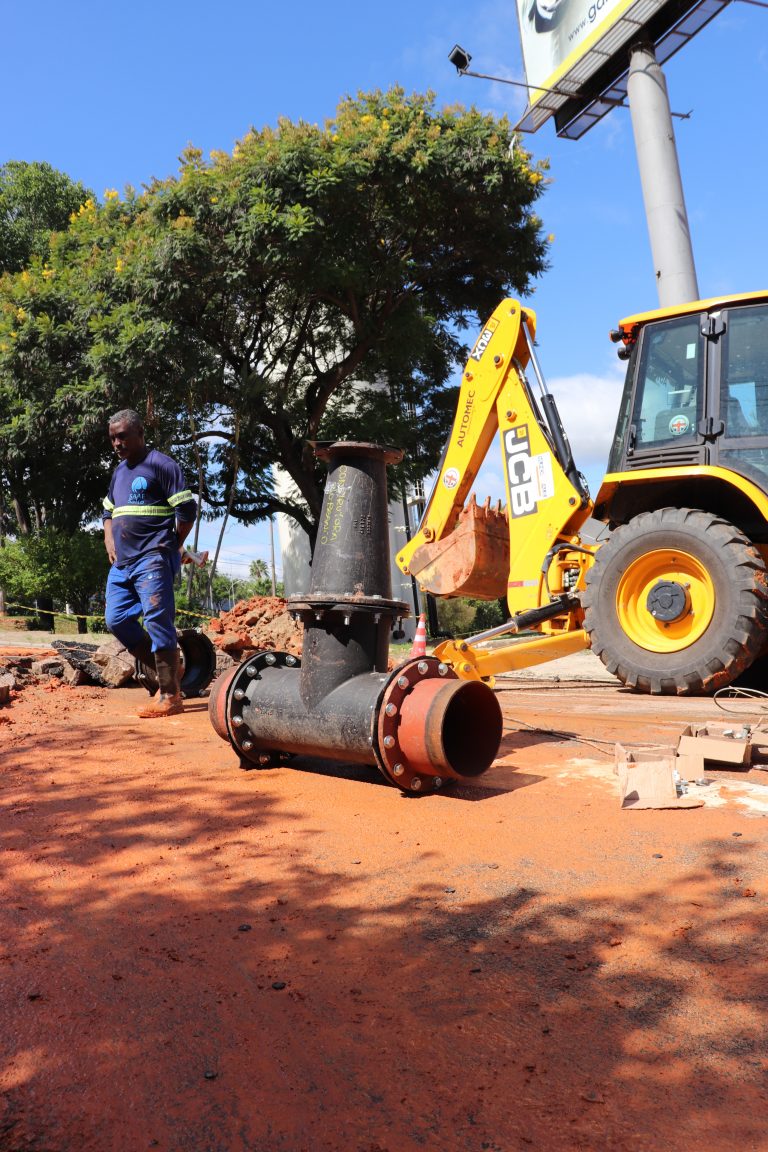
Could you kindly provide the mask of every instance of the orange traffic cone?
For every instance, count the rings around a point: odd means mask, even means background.
[[[426,656],[426,634],[425,615],[421,614],[419,618],[412,647],[409,656],[410,659]]]

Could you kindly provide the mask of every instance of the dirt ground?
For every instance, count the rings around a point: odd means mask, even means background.
[[[209,723],[205,700],[187,701],[183,716],[147,723],[134,718],[144,690],[28,686],[0,711],[0,925],[0,1149],[4,1152],[370,1152],[514,1152],[522,1150],[767,1150],[766,831],[768,771],[709,772],[705,807],[684,811],[621,811],[613,769],[613,741],[671,744],[687,721],[724,718],[712,702],[638,698],[601,679],[560,677],[502,681],[505,734],[497,764],[476,782],[443,795],[406,798],[370,770],[295,760],[289,768],[245,771]],[[548,735],[541,727],[573,732],[580,740]]]

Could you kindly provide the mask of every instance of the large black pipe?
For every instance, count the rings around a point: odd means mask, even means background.
[[[501,712],[494,693],[483,683],[459,681],[451,669],[434,658],[415,658],[388,672],[388,642],[395,620],[409,613],[406,603],[391,598],[386,465],[398,461],[402,453],[371,444],[335,443],[315,450],[330,465],[313,561],[310,593],[289,599],[289,606],[304,627],[302,660],[281,652],[259,652],[215,682],[208,707],[217,734],[230,741],[244,760],[261,766],[297,753],[377,766],[388,780],[405,791],[415,793],[439,788],[445,780],[475,777],[487,769],[497,753],[502,731]]]

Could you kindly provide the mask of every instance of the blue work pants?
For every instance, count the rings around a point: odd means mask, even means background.
[[[129,650],[140,644],[145,628],[152,641],[152,652],[177,647],[173,579],[180,566],[179,555],[153,551],[119,568],[114,564],[109,571],[106,593],[106,624],[111,633]],[[138,621],[143,614],[144,628]]]

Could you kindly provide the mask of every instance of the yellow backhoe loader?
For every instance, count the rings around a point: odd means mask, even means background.
[[[462,380],[455,419],[436,482],[417,531],[397,556],[398,566],[437,597],[506,598],[511,616],[507,623],[467,639],[443,642],[435,652],[463,678],[491,680],[495,674],[536,664],[591,646],[611,672],[632,689],[651,694],[702,695],[731,683],[768,649],[768,292],[706,300],[631,316],[610,334],[628,368],[607,472],[594,502],[576,466],[552,395],[548,392],[535,352],[536,315],[513,300],[504,300],[486,324],[471,353]],[[506,484],[507,507],[478,504],[470,492],[483,460],[497,436]]]

